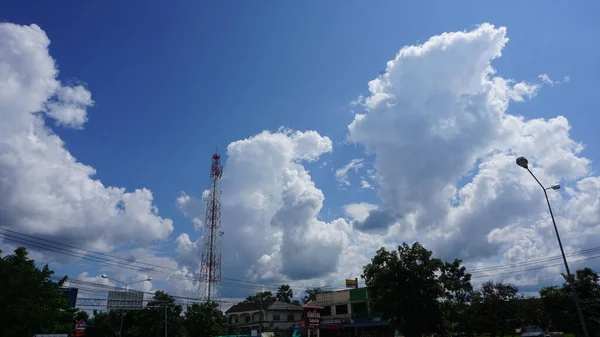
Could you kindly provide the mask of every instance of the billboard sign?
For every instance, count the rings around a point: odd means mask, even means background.
[[[321,317],[321,312],[324,308],[316,303],[315,301],[310,301],[303,306],[304,312],[304,324],[306,329],[319,329],[321,325],[322,318]]]
[[[134,310],[143,308],[144,293],[142,292],[129,290],[125,292],[121,291],[109,291],[107,305],[107,310]]]
[[[346,288],[358,288],[358,279],[347,279],[345,280]]]
[[[72,307],[75,307],[78,294],[78,289],[76,288],[60,288],[59,291],[60,292],[65,296],[67,297]]]

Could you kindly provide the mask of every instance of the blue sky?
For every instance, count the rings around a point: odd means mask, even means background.
[[[60,69],[59,78],[66,84],[85,83],[95,103],[88,111],[88,121],[83,131],[52,126],[73,156],[96,169],[96,177],[108,186],[120,186],[130,190],[143,187],[150,189],[161,217],[173,219],[174,230],[160,245],[160,251],[171,256],[176,245],[173,240],[181,234],[194,232],[192,223],[177,207],[176,199],[182,190],[197,198],[207,186],[211,153],[216,149],[224,153],[229,143],[284,126],[293,130],[314,130],[333,141],[333,151],[322,155],[318,161],[305,165],[312,179],[326,197],[318,218],[328,223],[344,215],[343,205],[362,202],[380,204],[377,190],[341,189],[332,172],[356,158],[367,158],[367,168],[372,165],[361,144],[347,144],[348,125],[366,108],[349,104],[361,94],[368,94],[367,84],[385,70],[386,64],[403,46],[419,44],[440,33],[470,30],[484,22],[507,27],[508,44],[492,65],[503,78],[537,83],[539,74],[548,74],[554,81],[569,76],[570,82],[543,87],[534,99],[510,107],[508,112],[531,119],[566,115],[571,126],[570,138],[588,146],[580,155],[596,163],[599,158],[596,128],[600,120],[592,111],[598,104],[595,85],[599,66],[596,33],[600,28],[594,15],[600,8],[596,2],[561,3],[508,1],[501,4],[477,1],[450,2],[446,1],[413,2],[387,1],[256,1],[204,2],[197,1],[53,2],[7,1],[0,5],[0,20],[21,25],[38,24],[51,40],[49,51]],[[358,176],[349,175],[353,185],[358,184]],[[590,172],[598,171],[593,163]]]

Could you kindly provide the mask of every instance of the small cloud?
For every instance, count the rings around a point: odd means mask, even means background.
[[[348,176],[347,175],[349,170],[354,170],[355,173],[361,168],[363,167],[363,159],[352,159],[350,162],[341,168],[340,168],[335,172],[335,176],[339,183],[343,185],[349,186],[350,184],[348,180]]]
[[[510,96],[514,101],[519,102],[524,102],[525,98],[530,99],[536,96],[539,89],[539,85],[524,83],[526,82],[519,82],[513,86],[508,92]]]
[[[543,83],[551,85],[555,84],[554,83],[554,81],[546,74],[541,74],[537,76],[541,79]]]
[[[567,83],[570,82],[571,78],[568,76],[564,76],[563,81],[563,83]]]
[[[373,186],[363,177],[361,177],[361,189],[373,189]]]

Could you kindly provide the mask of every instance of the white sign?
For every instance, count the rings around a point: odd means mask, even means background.
[[[251,336],[253,337],[257,337],[258,335],[258,331],[256,330],[251,330]]]

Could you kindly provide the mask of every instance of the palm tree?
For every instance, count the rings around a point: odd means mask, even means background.
[[[293,291],[289,285],[281,285],[278,289],[276,296],[277,300],[282,302],[291,303],[291,299],[293,298]]]

